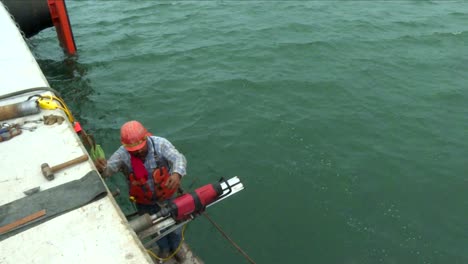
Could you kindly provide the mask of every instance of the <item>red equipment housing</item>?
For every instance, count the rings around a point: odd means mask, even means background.
[[[176,221],[184,220],[189,218],[191,214],[199,213],[203,211],[206,207],[208,205],[216,201],[223,192],[222,188],[220,183],[213,183],[201,187],[197,189],[193,192],[184,194],[176,198],[168,204],[168,206],[164,208],[159,212],[158,211],[158,216],[165,216],[171,214]]]

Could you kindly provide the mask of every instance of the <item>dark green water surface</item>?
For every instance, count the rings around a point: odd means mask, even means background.
[[[467,2],[429,1],[202,1],[196,2],[178,1],[68,1],[68,7],[79,54],[69,59],[60,52],[53,28],[43,31],[31,40],[31,47],[52,87],[58,89],[84,127],[93,134],[109,156],[119,145],[119,128],[127,120],[138,119],[155,134],[168,138],[188,159],[188,174],[184,180],[184,187],[205,185],[222,177],[240,176],[247,189],[207,210],[210,214],[257,263],[468,263],[467,135],[468,129],[468,6]],[[185,238],[206,263],[248,263],[203,217],[189,225]],[[117,175],[108,181],[110,188],[126,190],[123,175]],[[117,198],[126,214],[133,210],[126,197]]]

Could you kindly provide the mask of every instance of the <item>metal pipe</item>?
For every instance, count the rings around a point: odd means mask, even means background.
[[[0,121],[16,118],[28,115],[32,115],[38,113],[39,113],[40,109],[36,101],[32,100],[28,100],[28,101],[2,106],[0,106]]]
[[[149,214],[145,214],[131,220],[129,223],[132,229],[137,233],[141,232],[141,231],[146,229],[152,226],[153,224],[152,220]]]

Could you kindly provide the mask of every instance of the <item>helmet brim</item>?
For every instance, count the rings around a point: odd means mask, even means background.
[[[131,152],[136,151],[141,149],[147,144],[147,140],[144,140],[143,142],[135,146],[124,146],[127,151]]]

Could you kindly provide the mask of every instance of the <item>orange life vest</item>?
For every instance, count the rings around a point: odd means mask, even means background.
[[[167,167],[162,167],[154,170],[152,175],[154,186],[154,192],[152,192],[149,183],[147,179],[136,179],[134,173],[129,173],[129,196],[134,197],[137,203],[144,204],[153,204],[157,201],[162,201],[170,198],[176,192],[177,188],[171,189],[167,189],[166,184],[170,176]]]

